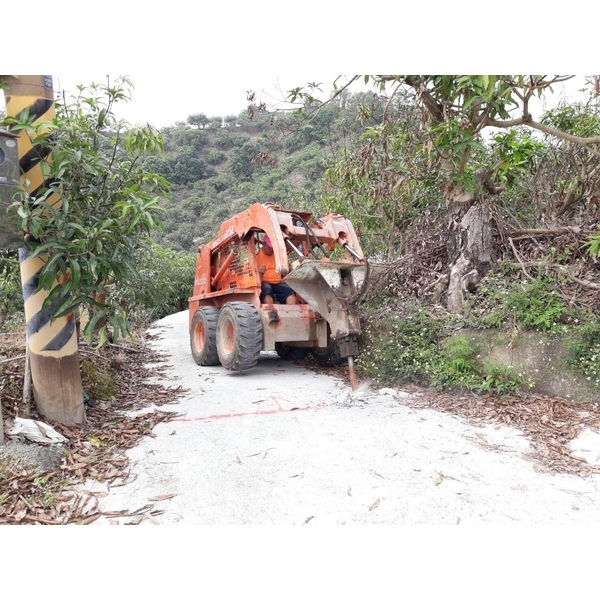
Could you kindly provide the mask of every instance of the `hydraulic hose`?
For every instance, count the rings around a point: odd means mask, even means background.
[[[305,230],[310,253],[314,258],[318,260],[318,258],[313,252],[313,247],[314,247],[311,243],[310,238],[311,234],[316,241],[316,244],[327,258],[331,257],[330,256],[328,251],[327,251],[314,232],[301,216],[296,214],[291,215],[298,219],[303,225]]]

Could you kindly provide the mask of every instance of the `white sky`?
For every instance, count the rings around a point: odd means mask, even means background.
[[[172,0],[156,7],[117,0],[104,0],[101,4],[67,0],[56,0],[51,4],[29,0],[27,17],[18,21],[7,19],[2,35],[2,73],[52,73],[56,90],[102,81],[106,73],[129,75],[135,87],[132,102],[117,105],[117,114],[134,125],[148,122],[159,128],[185,119],[198,111],[214,117],[237,114],[247,108],[246,94],[250,89],[269,104],[282,99],[291,88],[311,82],[323,83],[326,94],[339,73],[408,72],[437,73],[591,72],[598,68],[595,37],[581,32],[581,15],[575,8],[583,0],[571,0],[570,10],[561,12],[559,24],[552,11],[541,12],[535,4],[504,0],[501,23],[496,5],[483,6],[474,0],[463,0],[437,5],[409,5],[373,0],[362,7],[311,0],[293,4],[264,0],[259,4],[234,2],[189,3],[183,0]]]
[[[128,76],[133,84],[132,101],[118,103],[115,108],[117,117],[124,118],[132,124],[143,124],[147,122],[156,127],[171,125],[178,121],[186,121],[187,117],[196,113],[205,113],[208,117],[217,116],[237,115],[248,107],[247,92],[252,90],[256,96],[255,102],[262,100],[269,104],[281,103],[289,90],[295,87],[303,86],[309,82],[324,83],[322,88],[327,95],[338,74],[328,74],[317,79],[308,72],[304,74],[281,76],[275,74],[265,75],[243,74],[234,78],[217,76],[204,78],[189,72],[162,81],[154,74],[142,72]],[[53,75],[55,90],[62,89],[73,92],[77,85],[87,85],[106,81],[106,75],[99,72],[97,74],[73,75]]]
[[[304,86],[309,82],[320,83],[325,96],[330,92],[337,77],[337,73],[331,72],[316,77],[307,70],[296,75],[258,74],[246,74],[234,77],[212,76],[208,78],[196,76],[188,72],[168,77],[162,80],[155,74],[141,71],[129,76],[133,84],[132,101],[118,103],[115,107],[116,117],[125,119],[133,125],[149,123],[158,128],[174,124],[179,121],[185,121],[190,114],[205,113],[208,117],[236,115],[248,107],[246,98],[248,90],[256,93],[256,101],[264,101],[271,106],[275,105],[284,106],[283,101],[293,87]],[[76,92],[76,86],[105,82],[108,75],[98,72],[52,75],[56,95],[61,90]],[[583,86],[584,76],[577,76],[574,80],[555,86],[554,94],[545,98],[550,105],[564,97],[577,97],[576,91]],[[369,89],[362,82],[358,82],[350,89],[357,91]],[[347,81],[344,77],[338,80],[338,86]],[[124,73],[109,76],[113,80]],[[0,107],[4,100],[0,95]]]

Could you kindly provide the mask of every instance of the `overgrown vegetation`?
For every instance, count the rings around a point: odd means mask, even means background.
[[[442,388],[505,392],[524,384],[515,372],[480,361],[473,341],[460,329],[532,330],[554,335],[574,334],[571,365],[593,381],[597,379],[595,326],[600,282],[594,260],[600,246],[600,174],[594,140],[600,131],[600,110],[592,85],[582,102],[560,103],[534,121],[525,114],[532,97],[547,94],[553,84],[566,79],[559,76],[454,76],[363,77],[377,85],[366,92],[334,84],[330,100],[322,103],[300,87],[288,99],[298,103],[298,111],[269,111],[251,104],[248,111],[219,118],[198,113],[161,131],[165,154],[139,157],[144,169],[170,182],[172,202],[159,201],[164,229],[151,231],[154,244],[136,250],[133,256],[139,271],[132,287],[116,282],[106,285],[128,319],[154,319],[185,306],[190,291],[197,245],[211,240],[222,221],[254,202],[277,202],[285,208],[307,210],[319,215],[331,210],[351,217],[367,256],[386,264],[385,285],[373,292],[362,306],[366,328],[359,368],[382,383],[417,382]],[[484,136],[482,130],[494,126],[495,134]]]
[[[6,322],[12,322],[12,320],[22,321],[23,306],[21,282],[18,261],[18,257],[16,251],[1,249],[0,252],[0,328]]]
[[[538,279],[519,278],[507,284],[506,269],[499,267],[491,273],[470,298],[464,318],[451,315],[438,307],[417,302],[393,286],[380,286],[366,297],[363,306],[365,328],[361,353],[357,363],[362,373],[383,385],[410,383],[429,386],[441,390],[469,390],[475,392],[492,392],[502,394],[528,390],[531,384],[516,368],[490,362],[484,358],[481,343],[467,331],[495,329],[506,335],[509,340],[521,331],[536,331],[546,333],[552,340],[570,336],[567,364],[561,366],[585,377],[593,387],[600,383],[600,316],[584,307],[570,307],[561,296],[554,280],[543,276]],[[515,271],[511,277],[518,277]]]
[[[485,363],[480,359],[479,350],[473,338],[456,332],[456,324],[444,314],[428,310],[414,301],[388,298],[384,300],[378,295],[367,300],[365,310],[368,314],[364,320],[365,331],[362,350],[357,362],[362,373],[382,385],[392,385],[400,382],[431,386],[440,390],[470,390],[478,392],[486,391],[500,393],[514,392],[523,386],[523,378],[511,368]]]
[[[566,323],[572,322],[575,310],[568,307],[566,302],[559,293],[554,279],[546,275],[533,279],[523,278],[521,272],[515,268],[498,268],[490,272],[486,278],[469,297],[465,312],[466,325],[476,329],[511,327],[517,326],[521,329],[531,329],[541,331],[558,331]]]
[[[578,319],[573,331],[575,340],[569,343],[569,351],[568,362],[573,369],[583,374],[593,387],[597,387],[600,383],[600,321],[597,316],[588,314],[581,323]]]
[[[377,95],[363,93],[325,107],[307,123],[298,115],[282,112],[272,115],[256,112],[251,120],[247,111],[222,120],[203,118],[204,128],[196,129],[198,120],[193,116],[161,131],[165,139],[165,156],[146,158],[146,167],[166,177],[173,185],[171,192],[173,204],[164,204],[164,231],[155,233],[155,240],[175,250],[194,252],[198,245],[213,238],[221,222],[255,202],[273,202],[290,209],[322,211],[321,200],[322,177],[344,144],[359,137],[363,127],[355,112],[362,99],[367,103]]]

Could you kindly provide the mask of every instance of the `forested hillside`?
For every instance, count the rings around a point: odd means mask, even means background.
[[[189,116],[186,122],[177,123],[161,131],[165,138],[165,154],[161,157],[149,157],[145,163],[146,168],[162,175],[172,183],[172,201],[165,203],[164,231],[156,234],[156,239],[176,250],[195,251],[199,243],[205,243],[213,237],[222,221],[254,202],[274,202],[286,208],[299,209],[309,207],[319,208],[322,195],[322,179],[328,166],[332,165],[346,146],[357,142],[364,129],[358,114],[358,105],[382,102],[372,92],[352,95],[347,94],[321,109],[308,120],[302,115],[294,115],[291,111],[272,114],[255,111],[252,117],[247,110],[232,116],[209,118],[201,113]]]

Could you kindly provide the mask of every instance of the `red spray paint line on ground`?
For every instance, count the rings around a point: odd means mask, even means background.
[[[319,405],[315,407],[295,407],[291,409],[276,408],[276,409],[267,410],[252,412],[218,414],[192,418],[176,418],[171,420],[171,422],[177,422],[175,421],[183,422],[202,421],[231,418],[239,417],[268,415],[283,412],[290,412],[312,410],[323,407]]]

